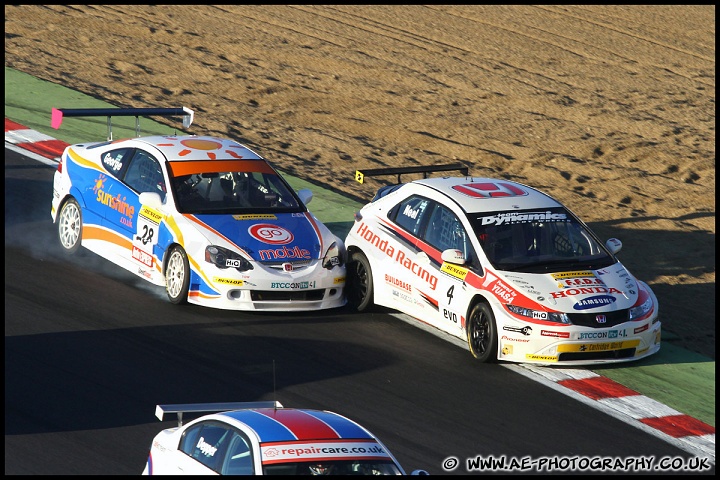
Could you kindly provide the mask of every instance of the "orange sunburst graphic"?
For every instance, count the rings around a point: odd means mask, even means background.
[[[93,192],[96,193],[104,187],[104,184],[107,178],[104,174],[100,174],[99,178],[97,178],[94,182]]]
[[[188,155],[194,151],[192,150],[197,150],[206,151],[209,159],[213,160],[217,159],[217,152],[213,152],[222,149],[222,143],[216,141],[204,139],[185,139],[180,141],[180,144],[187,148],[182,150],[178,154],[179,157],[183,157]],[[225,153],[237,159],[242,159],[243,157],[234,151],[230,150],[225,150]],[[171,145],[170,143],[165,145]]]

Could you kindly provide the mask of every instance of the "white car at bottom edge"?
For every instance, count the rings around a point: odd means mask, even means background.
[[[179,425],[160,431],[152,441],[143,475],[405,475],[406,473],[393,455],[377,437],[356,422],[339,414],[325,410],[286,408],[276,401],[213,403],[156,405],[156,417],[162,421],[165,414],[177,413]],[[183,415],[202,414],[203,415],[183,424]],[[411,475],[427,475],[426,470],[414,470]]]
[[[531,187],[513,181],[469,176],[463,164],[437,166],[379,169],[355,173],[361,184],[366,176],[396,174],[410,173],[461,170],[465,176],[422,179],[381,187],[372,201],[361,208],[344,242],[349,254],[346,290],[349,304],[360,312],[377,305],[402,312],[419,321],[467,341],[471,354],[483,362],[503,361],[556,365],[579,365],[613,363],[641,359],[659,351],[661,339],[658,300],[649,285],[633,276],[616,256],[623,244],[613,237],[603,244],[584,222],[554,198]]]

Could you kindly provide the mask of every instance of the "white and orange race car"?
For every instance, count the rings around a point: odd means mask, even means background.
[[[355,222],[345,240],[349,255],[347,290],[349,303],[360,312],[376,305],[398,310],[419,321],[467,341],[470,352],[482,362],[503,361],[542,364],[598,364],[637,360],[660,350],[661,328],[657,298],[647,284],[635,278],[615,256],[623,244],[613,237],[604,243],[579,218],[557,200],[529,186],[508,180],[472,177],[461,163],[441,166],[379,169],[355,172],[359,182],[372,175],[398,175],[398,184],[381,186],[373,200],[356,213]],[[461,170],[463,176],[426,178],[400,184],[400,174]]]
[[[226,310],[309,311],[343,306],[346,302],[344,293],[346,252],[342,241],[312,214],[306,206],[313,197],[308,188],[296,192],[269,162],[247,147],[231,139],[190,135],[159,135],[113,140],[110,130],[107,140],[67,146],[55,173],[51,213],[62,249],[71,255],[83,247],[156,285],[165,287],[170,302],[179,304],[187,302]],[[63,116],[111,116],[182,115],[186,129],[193,120],[192,109],[53,109],[53,126],[59,127]]]

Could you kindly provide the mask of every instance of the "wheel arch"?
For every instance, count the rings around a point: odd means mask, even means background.
[[[73,186],[61,199],[58,203],[58,207],[53,218],[53,223],[55,224],[59,217],[59,213],[63,207],[70,199],[74,199],[78,204],[81,210],[81,213],[84,215],[87,210],[87,205],[84,198],[81,193],[79,189]]]
[[[484,303],[488,305],[494,311],[492,304],[487,296],[481,293],[476,293],[468,303],[466,312],[465,313],[465,324],[463,327],[464,333],[467,335],[468,320],[473,309],[478,303]]]
[[[162,265],[162,273],[164,277],[166,275],[167,267],[169,259],[169,252],[176,246],[181,248],[187,253],[183,245],[175,241],[168,243],[163,252]]]
[[[476,293],[468,304],[468,307],[466,312],[465,323],[463,330],[464,336],[467,340],[468,336],[469,319],[472,311],[477,305],[482,303],[488,306],[493,315],[496,330],[495,349],[495,356],[487,362],[496,363],[500,358],[501,349],[500,332],[498,322],[498,316],[496,311],[495,304],[490,297],[482,293]]]

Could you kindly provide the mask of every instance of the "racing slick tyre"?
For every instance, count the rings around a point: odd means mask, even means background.
[[[349,262],[347,275],[348,279],[348,285],[346,286],[348,303],[350,307],[359,312],[372,310],[373,304],[373,280],[371,268],[368,260],[364,254],[358,251],[353,253]]]
[[[187,303],[187,299],[190,277],[190,272],[188,259],[186,253],[182,247],[175,245],[170,250],[165,274],[166,282],[166,292],[171,303],[176,304],[182,304]]]
[[[491,363],[497,361],[497,327],[491,307],[487,303],[479,302],[473,306],[467,322],[467,339],[469,348],[472,355],[481,362]]]
[[[80,250],[82,234],[82,213],[78,202],[73,198],[69,198],[62,206],[57,219],[57,230],[60,243],[63,249],[67,254],[74,255]]]

